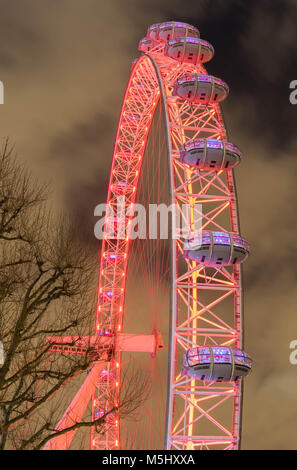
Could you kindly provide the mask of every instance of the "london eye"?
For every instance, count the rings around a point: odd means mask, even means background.
[[[97,311],[95,316],[93,342],[99,337],[106,350],[100,361],[95,358],[88,377],[58,425],[58,430],[69,424],[70,411],[81,419],[87,405],[91,402],[92,421],[110,409],[109,390],[113,390],[116,402],[120,400],[123,373],[131,361],[150,371],[151,395],[140,410],[136,422],[125,424],[117,410],[108,416],[108,425],[104,434],[92,426],[89,449],[124,449],[130,446],[139,449],[197,450],[202,449],[239,449],[241,438],[243,379],[252,369],[252,361],[244,350],[244,332],[242,286],[242,262],[246,260],[250,250],[240,231],[234,169],[241,161],[242,155],[238,147],[230,142],[224,123],[220,105],[228,96],[229,88],[221,79],[207,74],[204,64],[213,58],[213,46],[201,38],[197,28],[188,24],[173,21],[149,26],[146,37],[139,42],[140,57],[133,62],[122,106],[115,142],[110,177],[100,262]],[[134,226],[131,208],[144,207],[147,214],[150,205],[174,207],[168,234],[132,238],[131,233],[141,229]],[[70,448],[72,433],[51,439],[45,448]],[[190,209],[187,218],[184,212],[184,205]]]

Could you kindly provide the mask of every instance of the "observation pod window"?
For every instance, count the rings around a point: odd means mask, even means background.
[[[248,243],[242,238],[236,234],[231,234],[232,236],[233,241],[233,245],[236,247],[241,248],[248,252],[249,254],[250,250],[250,247]]]
[[[202,245],[209,245],[211,244],[211,240],[210,233],[208,232],[203,232],[201,237],[201,235],[198,236],[198,243],[200,240],[201,244]]]
[[[223,149],[224,145],[223,142],[215,139],[206,139],[206,144],[208,148],[214,148]],[[203,143],[204,145],[204,142]]]
[[[212,77],[209,75],[203,75],[199,74],[198,77],[198,81],[205,82],[210,82],[212,81]]]
[[[191,82],[195,80],[195,75],[188,75],[184,76],[178,79],[176,83],[179,84],[183,84],[187,82]]]
[[[187,362],[190,367],[193,367],[200,364],[212,364],[212,360],[214,364],[232,364],[232,356],[230,348],[222,346],[211,346],[212,352],[212,356],[209,347],[201,347],[195,348],[188,350],[186,354]],[[235,350],[238,357],[239,364],[245,364],[248,357],[242,350]]]
[[[193,237],[185,241],[185,243],[190,244],[191,244],[193,248],[199,248],[200,246],[209,245],[211,244],[211,239],[210,232],[206,231],[202,231],[204,232],[198,232],[200,233],[196,236],[193,236]]]
[[[208,347],[203,347],[205,348],[197,348],[189,349],[186,354],[187,362],[190,367],[192,367],[199,364],[205,364],[210,362],[210,352]]]
[[[199,37],[200,35],[199,30],[195,27],[187,23],[175,21],[170,21],[172,22],[157,23],[150,26],[147,31],[147,37],[160,42],[165,42],[172,38],[179,37]]]
[[[252,359],[248,356],[246,352],[240,349],[236,348],[233,349],[234,360],[235,364],[239,365],[243,365],[248,367],[251,368],[253,364],[253,363]]]
[[[222,86],[225,87],[226,85],[226,83],[222,80],[221,79],[216,77],[216,82],[217,84]]]
[[[195,148],[199,148],[203,149],[204,147],[204,140],[202,139],[197,139],[189,141],[184,144],[184,148],[187,150],[190,150]]]
[[[198,364],[206,364],[210,363],[211,360],[210,351],[208,347],[204,347],[202,348],[197,348],[197,349]]]
[[[213,242],[214,244],[225,245],[230,245],[230,238],[229,233],[225,232],[213,232]]]
[[[214,347],[212,348],[213,352],[213,360],[215,364],[224,363],[232,364],[232,360],[230,348],[226,347]]]
[[[236,152],[240,156],[242,155],[238,147],[235,145],[229,142],[225,142],[225,145],[226,149],[231,150],[229,151]]]
[[[159,30],[160,26],[163,23],[156,23],[154,24],[153,24],[148,27],[147,34],[148,37],[151,38],[151,34],[157,32]],[[153,36],[152,39],[154,39]]]

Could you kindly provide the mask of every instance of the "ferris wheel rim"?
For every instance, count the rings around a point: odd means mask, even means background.
[[[172,395],[170,392],[170,380],[172,377],[172,356],[173,352],[172,335],[172,324],[176,311],[175,296],[174,298],[173,283],[175,282],[176,258],[174,255],[175,247],[175,240],[171,236],[170,253],[170,271],[171,275],[170,290],[169,317],[168,360],[167,369],[168,367],[167,386],[166,414],[165,421],[164,447],[167,448],[169,429],[169,423],[170,403],[172,399]],[[162,79],[157,65],[154,59],[150,55],[146,54],[144,55],[148,56],[154,67],[157,77],[161,93],[161,97],[164,111],[166,126],[167,155],[168,163],[168,171],[170,176],[169,181],[169,192],[171,205],[174,201],[173,192],[174,191],[173,176],[173,170],[171,158],[172,150],[171,140],[168,115],[165,92]]]

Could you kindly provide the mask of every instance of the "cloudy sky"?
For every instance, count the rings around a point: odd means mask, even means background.
[[[255,370],[246,382],[244,409],[243,448],[297,448],[297,367],[289,363],[289,343],[297,337],[297,269],[296,265],[297,141],[296,135],[297,107],[289,103],[289,83],[297,77],[297,0],[252,0],[246,1],[218,0],[0,0],[0,80],[4,83],[5,103],[0,106],[0,138],[9,136],[19,156],[36,176],[44,182],[51,181],[53,204],[80,218],[85,228],[85,241],[93,242],[94,206],[105,201],[114,139],[123,94],[129,75],[131,62],[137,55],[137,44],[150,24],[168,20],[186,21],[198,27],[202,37],[215,46],[215,58],[206,66],[209,72],[225,80],[230,85],[230,95],[223,108],[230,139],[240,147],[244,154],[243,163],[236,169],[242,233],[252,246],[252,254],[244,269],[245,281],[245,306],[246,348],[255,360]]]

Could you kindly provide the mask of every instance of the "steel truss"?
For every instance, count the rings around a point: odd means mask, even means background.
[[[122,106],[115,144],[111,169],[100,267],[97,309],[95,327],[95,336],[106,330],[110,331],[112,354],[103,367],[99,367],[90,397],[92,405],[92,420],[101,412],[109,409],[119,402],[121,383],[121,350],[118,346],[118,336],[123,330],[126,279],[130,245],[129,228],[132,218],[126,211],[136,203],[138,183],[144,154],[155,110],[161,98],[164,107],[167,130],[168,159],[170,170],[170,188],[171,204],[175,204],[178,212],[183,216],[182,204],[187,204],[192,208],[188,230],[192,231],[198,215],[196,211],[197,203],[202,205],[202,229],[239,232],[236,192],[233,171],[229,169],[218,171],[202,171],[181,163],[178,157],[181,146],[189,139],[205,137],[226,140],[227,136],[219,105],[190,104],[172,94],[175,81],[186,74],[207,73],[202,65],[179,63],[164,55],[163,46],[159,44],[147,54],[143,55],[134,63]],[[181,375],[181,358],[186,349],[195,345],[229,345],[242,348],[243,336],[241,282],[241,266],[209,268],[183,258],[182,240],[177,238],[171,241],[171,296],[168,388],[165,445],[166,449],[238,449],[240,441],[242,385],[237,383],[213,383],[201,382]],[[103,435],[93,427],[91,433],[91,449],[117,449],[121,448],[119,415],[115,412],[115,419]],[[110,396],[110,389],[114,391],[112,404]],[[95,359],[94,368],[99,366]]]

